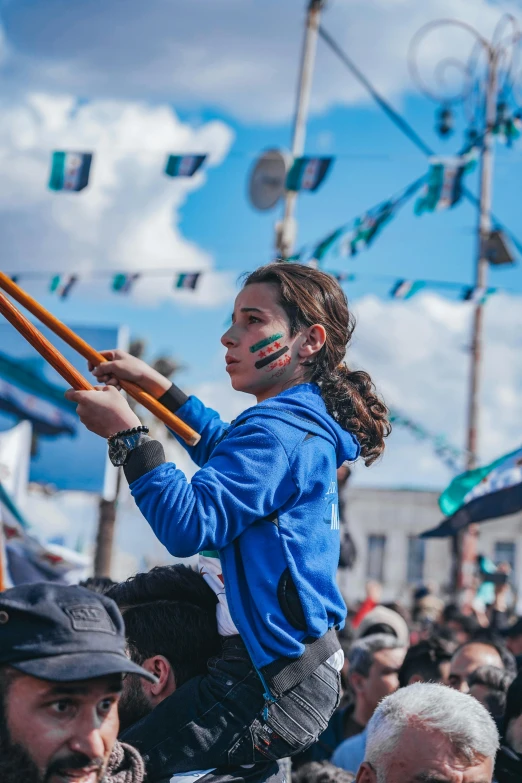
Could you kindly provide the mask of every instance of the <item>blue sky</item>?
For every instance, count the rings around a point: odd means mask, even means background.
[[[120,1],[6,0],[0,4],[0,79],[2,114],[0,121],[0,229],[5,239],[1,268],[22,273],[22,282],[65,322],[85,325],[126,324],[133,335],[147,338],[150,356],[171,350],[187,367],[178,382],[201,393],[229,416],[248,403],[227,392],[219,339],[232,308],[235,278],[272,258],[274,222],[281,212],[255,213],[246,200],[247,175],[257,154],[266,147],[289,147],[305,3],[300,0],[222,0]],[[372,370],[387,399],[433,431],[446,433],[459,447],[463,443],[470,306],[458,302],[458,293],[422,295],[406,304],[389,301],[390,283],[372,277],[438,279],[472,284],[474,270],[476,211],[465,201],[452,211],[415,218],[410,202],[369,249],[353,260],[332,258],[324,266],[361,275],[346,290],[360,321],[350,362]],[[299,245],[316,240],[402,188],[427,171],[427,161],[367,98],[355,81],[320,40],[306,144],[307,153],[334,155],[336,162],[319,192],[298,198]],[[332,0],[323,18],[324,25],[435,150],[452,156],[461,146],[465,123],[458,113],[456,134],[443,142],[433,132],[435,105],[416,91],[406,70],[407,46],[416,29],[426,21],[451,14],[471,22],[487,34],[504,9],[522,13],[520,2],[490,3],[485,0],[411,0],[398,4],[390,0]],[[522,273],[519,265],[491,271],[490,284],[510,292],[491,301],[487,323],[489,346],[485,371],[482,453],[484,460],[519,444],[513,421],[519,416],[522,385],[519,319]],[[107,283],[81,284],[64,303],[46,294],[45,285],[24,282],[23,271],[67,269],[85,275],[104,268],[135,270],[168,265],[179,271],[204,268],[217,275],[201,295],[172,296],[168,277],[153,289],[124,298],[107,293]],[[407,433],[396,432],[390,442],[389,457],[377,469],[361,474],[361,482],[391,485],[443,486],[450,476],[426,444],[416,444]],[[50,149],[90,144],[96,155],[91,191],[76,195],[48,194],[45,188]],[[493,208],[507,226],[520,234],[522,144],[509,151],[497,144]],[[212,156],[206,173],[189,185],[164,181],[160,169],[163,154],[208,149]],[[446,50],[441,42],[425,63]],[[476,174],[468,182],[476,188]]]

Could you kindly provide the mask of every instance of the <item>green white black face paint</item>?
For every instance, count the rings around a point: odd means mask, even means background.
[[[281,338],[283,337],[282,333],[277,333],[258,342],[253,345],[249,349],[251,353],[257,353],[257,360],[255,364],[256,369],[261,369],[270,366],[269,371],[277,367],[277,361],[281,359],[289,350],[288,346],[282,344]]]

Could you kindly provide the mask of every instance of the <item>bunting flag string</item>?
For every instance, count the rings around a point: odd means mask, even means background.
[[[402,206],[414,196],[427,179],[424,174],[390,199],[380,203],[358,217],[334,230],[316,244],[308,244],[304,246],[296,253],[285,260],[289,261],[320,264],[332,249],[337,249],[339,254],[355,256],[361,249],[368,248],[385,225],[394,218]]]
[[[137,282],[143,278],[156,277],[171,277],[173,289],[195,291],[206,273],[201,271],[189,272],[175,272],[169,269],[157,269],[145,268],[135,272],[113,272],[102,269],[84,273],[81,277],[78,273],[51,275],[48,286],[49,293],[57,295],[61,299],[66,299],[73,288],[82,282],[88,282],[98,278],[110,277],[110,289],[115,293],[122,295],[130,294]],[[342,271],[325,270],[342,285],[355,282],[373,282],[390,284],[389,295],[392,299],[403,300],[410,299],[422,290],[449,290],[457,292],[462,301],[485,303],[488,298],[501,290],[508,293],[508,289],[501,289],[490,287],[486,289],[455,281],[433,280],[417,280],[398,278],[387,275],[370,275],[349,273]],[[27,271],[11,275],[12,280],[23,285],[23,280],[45,280],[48,273]],[[333,234],[328,239],[332,242],[337,241]],[[218,270],[224,273],[227,270]]]
[[[444,435],[434,434],[396,410],[390,409],[390,422],[395,425],[407,429],[418,441],[428,441],[432,446],[435,453],[448,468],[456,474],[461,472],[465,463],[466,451],[455,447],[449,443]]]
[[[60,151],[52,151],[51,160],[51,167],[48,185],[49,189],[55,191],[63,191],[78,192],[84,190],[89,184],[91,169],[94,153],[86,152]],[[183,177],[190,178],[194,176],[207,159],[208,154],[196,154],[176,155],[170,154],[167,158],[164,173],[171,178],[178,178]]]
[[[476,168],[480,149],[475,142],[469,145],[459,156],[447,159],[432,157],[430,161],[430,165],[424,190],[415,203],[414,209],[415,215],[421,215],[425,212],[432,212],[454,207],[461,199],[463,195],[463,184],[464,176]]]

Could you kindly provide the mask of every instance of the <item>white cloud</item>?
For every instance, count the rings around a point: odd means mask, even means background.
[[[3,18],[14,55],[9,78],[42,87],[84,95],[171,100],[186,106],[213,105],[244,119],[265,122],[288,120],[293,111],[296,79],[303,33],[305,2],[284,0],[162,0],[128,0],[124,3],[65,3],[61,0],[4,2]],[[462,19],[489,35],[504,9],[518,11],[515,0],[496,3],[480,0],[331,0],[323,14],[323,24],[383,92],[396,96],[412,87],[406,64],[409,43],[420,25],[441,17]],[[368,100],[365,92],[320,42],[312,102],[314,111],[321,111],[340,103]],[[433,38],[423,49],[423,64],[430,67],[442,54],[459,55],[469,48],[469,38],[452,35]]]
[[[468,303],[450,301],[432,293],[419,296],[408,302],[381,301],[369,295],[355,303],[358,322],[349,356],[350,364],[369,371],[388,404],[407,414],[429,431],[445,435],[452,444],[462,448],[465,444],[470,360],[468,349],[470,343],[472,306]],[[498,294],[488,301],[485,320],[485,345],[482,375],[479,445],[481,462],[485,463],[520,445],[522,438],[518,424],[522,419],[522,356],[520,335],[522,331],[522,311],[519,298]],[[366,484],[441,486],[450,478],[450,474],[433,455],[428,444],[418,442],[397,427],[392,435],[382,462],[368,470],[361,467],[357,472],[357,479]]]
[[[209,156],[206,167],[220,165],[232,141],[231,129],[220,121],[209,122],[195,129],[181,122],[169,106],[105,100],[80,105],[70,96],[33,93],[15,102],[4,102],[0,112],[0,231],[2,235],[3,268],[11,272],[21,269],[88,272],[113,269],[130,272],[146,268],[185,271],[209,271],[196,292],[172,292],[172,275],[144,278],[136,284],[132,295],[150,305],[160,297],[180,297],[203,305],[229,298],[234,290],[230,278],[212,271],[212,257],[182,236],[178,224],[178,213],[189,194],[206,182],[204,170],[191,179],[176,180],[166,177],[163,172],[167,152],[207,152]],[[89,187],[80,193],[55,193],[46,189],[52,149],[91,151],[95,153]],[[99,281],[80,289],[87,296],[109,288]]]

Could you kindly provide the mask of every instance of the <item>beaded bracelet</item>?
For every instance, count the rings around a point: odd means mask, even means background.
[[[149,433],[149,429],[146,425],[141,425],[136,427],[125,430],[120,431],[110,436],[107,440],[110,441],[116,438],[129,436],[131,435],[138,434],[142,433],[147,434]]]

